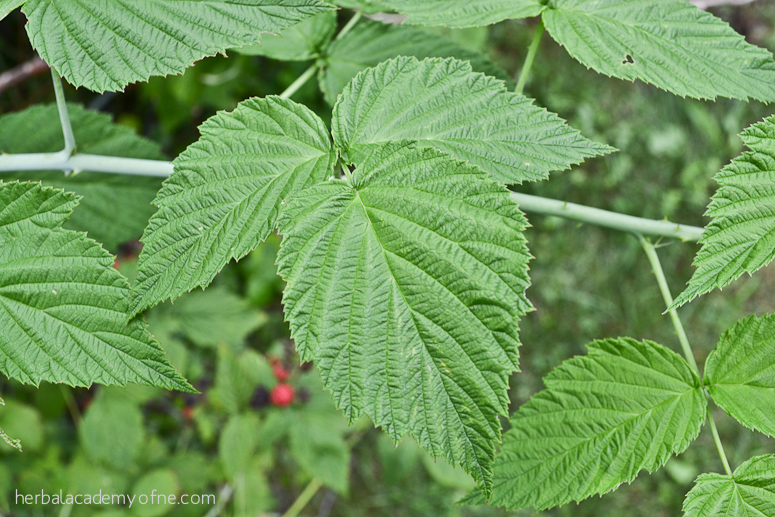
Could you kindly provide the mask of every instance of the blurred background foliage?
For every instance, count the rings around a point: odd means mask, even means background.
[[[10,436],[22,439],[23,454],[0,443],[0,514],[4,516],[250,516],[289,513],[313,516],[507,515],[497,508],[457,508],[452,503],[473,487],[471,479],[442,461],[435,462],[408,438],[397,447],[366,419],[350,427],[335,409],[311,364],[299,365],[281,310],[282,281],[276,277],[274,261],[280,238],[275,236],[244,260],[226,267],[209,289],[150,310],[146,318],[174,364],[202,393],[194,396],[141,387],[76,389],[47,384],[34,388],[3,379],[0,389],[7,406],[0,408],[0,425]],[[731,101],[705,102],[682,99],[641,83],[632,84],[596,75],[571,59],[560,47],[545,37],[526,93],[593,139],[619,148],[620,152],[553,175],[548,182],[518,186],[517,190],[641,216],[703,226],[702,214],[714,190],[713,174],[743,149],[737,133],[772,112],[766,105]],[[537,309],[522,321],[522,372],[512,377],[512,411],[542,387],[541,378],[566,358],[584,353],[584,344],[596,338],[623,336],[654,340],[676,348],[677,342],[646,260],[637,242],[627,235],[554,218],[530,215],[529,243],[534,256],[530,296]],[[197,126],[218,110],[232,110],[244,98],[280,93],[308,68],[309,62],[285,62],[231,51],[199,62],[181,77],[155,78],[118,94],[97,94],[67,87],[67,97],[158,143],[167,157],[174,157],[198,138]],[[539,514],[557,516],[621,515],[658,517],[679,515],[682,499],[699,473],[722,470],[707,427],[695,445],[654,474],[645,473],[612,494]],[[775,312],[773,267],[691,304],[681,312],[700,364],[723,331],[744,315]],[[513,78],[521,66],[535,20],[519,20],[482,28],[431,33],[469,52],[483,52]],[[55,493],[121,493],[216,494],[215,506],[55,507],[14,505],[14,494]],[[727,7],[714,10],[755,44],[775,50],[775,3],[761,0],[743,7]],[[753,455],[775,452],[772,441],[747,430],[718,411],[720,433],[734,467]],[[0,23],[0,74],[34,58],[23,28],[24,18],[18,11]],[[9,114],[54,98],[48,74],[41,73],[0,92],[0,113]],[[668,242],[660,250],[674,294],[679,292],[690,275],[695,244]],[[330,106],[313,79],[293,96],[329,121]],[[130,241],[118,247],[117,267],[132,279],[139,244]],[[272,396],[277,383],[291,385],[295,399],[288,405]],[[342,10],[338,20],[340,28],[352,13]],[[508,515],[531,516],[538,513],[525,510]]]

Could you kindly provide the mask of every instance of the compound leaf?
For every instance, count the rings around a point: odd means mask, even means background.
[[[175,172],[164,184],[155,201],[160,210],[152,217],[142,240],[145,244],[139,260],[132,310],[135,314],[166,299],[175,298],[198,286],[205,287],[230,260],[242,258],[259,245],[274,229],[285,198],[305,187],[321,181],[331,175],[336,158],[329,134],[323,122],[306,107],[277,96],[263,99],[250,99],[241,103],[233,113],[218,113],[200,127],[202,137],[174,161]]]
[[[407,16],[405,23],[460,28],[493,24],[508,19],[517,19],[539,15],[545,8],[540,0],[426,0],[419,2],[415,0],[381,0],[382,3]]]
[[[673,307],[678,307],[716,288],[722,288],[745,273],[751,274],[775,259],[775,117],[771,117],[748,128],[741,133],[741,138],[751,150],[736,158],[715,177],[720,185],[705,215],[712,218],[700,241],[702,245],[693,263],[697,268],[689,282],[687,288],[674,302]]]
[[[722,335],[716,348],[708,357],[705,370],[705,383],[712,398],[719,406],[745,426],[771,436],[775,436],[775,416],[772,410],[775,405],[775,315],[772,314],[759,318],[754,315],[740,321]]]
[[[88,232],[90,237],[113,251],[122,243],[139,238],[155,210],[151,203],[161,186],[161,178],[92,172],[80,172],[67,176],[61,171],[26,171],[17,173],[0,173],[0,179],[31,179],[42,180],[43,184],[75,192],[83,197],[77,209],[63,227]],[[79,152],[100,155],[161,160],[165,159],[158,144],[139,136],[129,128],[112,122],[108,115],[87,110],[76,104],[68,104],[68,109]],[[0,117],[0,153],[23,153],[56,152],[65,147],[56,105],[37,106]]]
[[[350,161],[349,154],[393,141],[412,141],[422,146],[433,147],[479,166],[499,181],[508,184],[545,179],[550,171],[563,170],[588,158],[610,152],[610,147],[589,141],[554,114],[535,106],[529,98],[507,91],[503,82],[473,71],[469,63],[453,59],[428,59],[421,61],[411,57],[398,57],[358,74],[346,88],[334,110],[333,131],[335,141],[342,150],[343,158]]]
[[[413,27],[382,23],[369,20],[363,20],[343,37],[334,41],[331,45],[325,58],[325,64],[318,76],[320,86],[328,102],[333,105],[348,83],[360,72],[366,68],[376,66],[383,61],[401,55],[421,58],[432,57],[453,57],[470,62],[473,70],[510,82],[508,75],[483,54],[462,47],[448,38]]]
[[[0,291],[0,325],[4,329],[0,337],[0,372],[25,383],[38,384],[42,381],[58,382],[76,386],[89,386],[93,383],[124,385],[129,382],[187,391],[193,390],[168,363],[163,352],[147,331],[144,323],[137,320],[126,324],[129,296],[128,282],[113,267],[113,257],[84,234],[63,230],[59,227],[77,202],[75,196],[36,183],[0,183]]]
[[[530,507],[540,510],[608,492],[625,482],[631,482],[641,470],[652,471],[665,464],[671,455],[682,452],[697,436],[706,416],[707,403],[698,377],[681,357],[655,342],[620,338],[597,341],[588,345],[589,355],[567,360],[544,380],[546,387],[518,410],[511,418],[511,429],[504,435],[503,444],[495,463],[495,484],[489,504],[513,509]],[[475,494],[464,499],[465,503],[484,503],[481,494]]]
[[[499,415],[506,415],[508,377],[518,366],[518,318],[532,308],[525,296],[529,255],[522,232],[527,222],[502,186],[490,180],[478,169],[433,150],[404,143],[374,147],[354,157],[357,166],[351,180],[331,180],[296,194],[280,218],[279,228],[284,237],[278,258],[279,272],[289,283],[284,295],[285,310],[302,359],[314,361],[334,399],[351,422],[365,412],[397,441],[408,433],[435,457],[442,455],[472,474],[486,493],[491,488],[494,442],[500,435]]]
[[[233,47],[259,44],[262,32],[277,32],[307,17],[331,8],[319,0],[146,0],[27,0],[23,8],[28,20],[26,27],[30,41],[43,59],[75,86],[84,86],[95,91],[122,90],[127,84],[157,76],[181,73],[195,61]]]
[[[327,48],[331,41],[337,26],[337,16],[335,11],[327,11],[309,18],[287,29],[276,35],[264,35],[260,44],[239,49],[239,53],[251,55],[262,55],[273,59],[291,61],[303,61],[313,59],[320,56]]]
[[[752,458],[738,467],[732,476],[713,473],[700,475],[691,491],[687,494],[683,508],[685,517],[767,517],[775,515],[775,456],[766,455]]]
[[[683,0],[551,0],[542,17],[551,36],[582,64],[605,75],[633,81],[639,79],[678,95],[704,99],[714,99],[718,96],[746,100],[750,98],[770,102],[775,100],[775,62],[770,52],[749,44],[725,22]]]

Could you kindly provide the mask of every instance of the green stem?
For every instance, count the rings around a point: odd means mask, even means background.
[[[709,418],[708,418],[710,427],[714,440],[718,453],[722,461],[723,466],[725,471],[728,476],[732,477],[733,475],[731,468],[729,463],[714,420],[709,410]]]
[[[666,306],[669,307],[673,304],[673,299],[668,286],[655,246],[642,236],[639,235],[638,238],[648,258],[656,278]],[[692,350],[681,321],[675,308],[668,311],[679,340],[682,349],[687,361],[700,378],[700,382],[702,387],[702,376],[693,354]],[[715,424],[711,411],[709,409],[708,414],[709,424],[717,450],[725,471],[730,476],[732,476],[732,472]]]
[[[294,94],[305,84],[313,77],[316,72],[318,68],[317,63],[312,65],[303,73],[284,91],[278,96],[285,99],[289,98]]]
[[[523,94],[525,86],[534,62],[545,28],[542,18],[540,19],[527,54],[526,58],[519,76],[515,92],[519,94]]]
[[[0,155],[0,172],[60,170],[65,171],[86,171],[145,176],[168,177],[174,171],[171,163],[166,161],[126,158],[76,153],[71,156],[65,151],[54,153],[20,154]]]
[[[661,263],[655,247],[646,239],[639,234],[638,239],[648,258],[660,289],[664,301],[667,307],[672,306],[673,300]],[[685,358],[695,372],[700,376],[700,371],[695,359],[684,328],[676,310],[673,309],[668,312],[670,316]]]
[[[284,513],[282,517],[297,517],[299,514],[306,506],[322,486],[322,483],[315,479],[313,479],[307,486],[294,502],[290,508]]]
[[[61,78],[53,67],[51,72],[59,115],[63,133],[65,145],[63,154],[70,156],[76,147],[76,143],[66,104]]]
[[[348,22],[339,33],[336,38],[337,41],[342,38],[351,31],[354,26],[359,22],[362,17],[362,12],[358,10],[355,14]]]
[[[640,235],[655,235],[679,239],[685,241],[698,241],[704,232],[702,228],[678,224],[663,220],[659,221],[636,217],[553,199],[512,192],[510,197],[517,202],[523,211],[555,216]]]

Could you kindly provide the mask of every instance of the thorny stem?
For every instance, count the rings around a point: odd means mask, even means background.
[[[64,138],[65,146],[62,155],[71,156],[76,146],[76,143],[66,104],[61,78],[52,66],[51,71],[56,100],[61,124]]]
[[[312,65],[304,72],[284,91],[278,96],[285,99],[289,98],[294,94],[312,78],[316,72],[318,68],[318,63]]]
[[[673,304],[673,299],[668,286],[655,246],[649,241],[639,234],[638,239],[647,255],[653,271],[655,275],[666,306],[669,307]],[[702,376],[700,372],[681,321],[675,308],[668,311],[670,316],[683,352],[686,359],[692,368],[699,377],[702,386]],[[727,475],[732,476],[732,472],[715,424],[711,411],[709,409],[708,414],[709,425],[720,458]]]
[[[523,92],[537,53],[545,27],[541,18],[536,28],[532,42],[530,46],[524,63],[519,76],[517,85],[515,89],[515,93],[522,94]]]

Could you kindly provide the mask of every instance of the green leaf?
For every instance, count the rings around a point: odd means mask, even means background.
[[[392,141],[413,141],[422,146],[433,147],[479,166],[499,181],[508,184],[545,179],[550,171],[563,170],[587,158],[612,152],[610,147],[590,142],[552,113],[533,105],[530,99],[507,91],[502,81],[473,72],[470,64],[453,59],[427,59],[423,61],[407,57],[400,57],[358,74],[347,87],[334,110],[333,131],[335,141],[342,150],[343,158],[352,161],[351,154]]]
[[[527,264],[530,258],[522,232],[527,222],[502,186],[490,181],[478,168],[452,159],[432,149],[415,149],[412,144],[389,144],[352,157],[357,165],[351,180],[332,180],[305,190],[291,199],[278,225],[284,237],[278,258],[279,271],[289,284],[284,294],[285,311],[303,361],[314,361],[334,399],[352,423],[364,412],[396,440],[409,433],[435,457],[442,455],[472,474],[484,491],[489,491],[495,440],[501,435],[498,416],[506,414],[508,377],[518,366],[518,319],[532,308],[524,294],[529,282]]]
[[[752,274],[775,259],[775,117],[771,117],[744,130],[740,136],[751,151],[743,153],[718,173],[715,178],[720,185],[704,215],[713,218],[700,239],[702,246],[694,260],[694,264],[697,268],[689,282],[688,287],[673,303],[672,308],[678,307],[716,288],[723,288],[744,273]]]
[[[4,19],[4,18],[14,10],[21,6],[27,0],[0,0],[0,20]]]
[[[722,335],[716,348],[708,357],[705,369],[705,384],[712,398],[719,406],[745,426],[771,436],[775,436],[775,415],[772,410],[775,405],[775,313],[759,318],[754,315],[740,321]]]
[[[234,112],[217,114],[200,127],[202,137],[174,161],[175,171],[165,184],[154,202],[161,208],[152,218],[142,240],[145,244],[139,260],[132,310],[135,314],[166,299],[173,299],[198,286],[205,287],[230,260],[244,257],[270,235],[286,198],[301,189],[321,181],[332,174],[336,158],[328,131],[323,122],[306,107],[278,97],[270,97],[263,99],[250,99],[241,103]]]
[[[342,38],[333,42],[325,58],[325,64],[318,75],[320,86],[329,104],[333,105],[348,83],[360,72],[366,68],[376,66],[383,61],[401,55],[421,58],[432,57],[454,57],[470,62],[473,70],[505,80],[510,81],[508,74],[481,53],[466,49],[446,37],[413,27],[387,24],[364,19]]]
[[[229,345],[238,345],[254,330],[261,326],[266,321],[266,316],[256,309],[249,307],[245,300],[237,296],[227,289],[213,288],[206,291],[184,296],[173,305],[169,304],[161,305],[149,314],[148,318],[153,332],[155,322],[164,328],[165,334],[179,333],[185,336],[195,345],[203,347],[215,347],[221,343]]]
[[[426,0],[419,2],[415,0],[380,0],[385,4],[407,16],[405,23],[454,27],[459,28],[493,24],[508,19],[517,19],[539,15],[545,8],[540,0]]]
[[[253,356],[254,352],[245,351],[238,357],[227,345],[221,345],[218,349],[217,365],[215,379],[215,385],[211,393],[215,405],[220,407],[230,414],[237,414],[246,409],[255,390],[261,379],[257,378],[257,371],[262,369]],[[266,378],[267,382],[271,377],[271,372]],[[265,368],[262,373],[266,373]]]
[[[328,11],[315,15],[289,28],[276,35],[264,35],[260,44],[237,49],[240,53],[250,55],[262,55],[273,59],[289,61],[304,61],[319,57],[326,49],[330,43],[337,26],[337,16],[335,11]]]
[[[775,101],[775,62],[770,52],[749,44],[725,22],[683,0],[552,0],[542,16],[550,35],[582,64],[605,75],[633,81],[639,79],[678,95],[704,99],[714,99],[718,96],[746,100],[750,98],[768,102]]]
[[[35,407],[26,405],[16,401],[9,400],[8,404],[2,403],[3,407],[0,411],[0,424],[2,428],[2,438],[11,448],[0,445],[0,451],[5,452],[9,451],[17,452],[13,449],[20,451],[33,452],[40,451],[46,444],[46,431],[40,411]],[[13,439],[5,433],[15,436],[21,437],[21,439]]]
[[[16,173],[0,173],[0,179],[42,180],[43,184],[75,192],[84,197],[79,206],[64,227],[88,232],[89,236],[114,252],[121,243],[139,239],[155,208],[150,204],[161,187],[161,179],[151,177],[85,172],[65,176],[62,171],[27,171]],[[68,109],[79,152],[99,155],[160,160],[165,159],[158,144],[139,136],[128,127],[112,123],[108,115],[87,110],[76,104],[68,104]],[[65,147],[56,105],[38,105],[22,111],[0,117],[0,153],[34,153],[59,151]]]
[[[179,503],[170,501],[171,496],[177,497],[180,491],[180,483],[177,475],[174,471],[166,469],[158,469],[143,475],[134,485],[131,492],[138,500],[142,497],[148,504],[134,504],[131,510],[132,514],[141,517],[160,517],[169,513]]]
[[[144,323],[138,320],[126,324],[129,301],[129,288],[126,280],[113,267],[113,257],[83,234],[58,228],[77,202],[73,195],[31,183],[0,183],[0,319],[0,372],[23,382],[35,384],[46,381],[85,386],[95,383],[123,385],[131,382],[187,391],[193,390],[168,363],[162,350],[149,334]]]
[[[60,73],[72,84],[100,92],[121,90],[128,84],[158,76],[181,73],[197,60],[235,47],[259,44],[262,32],[276,33],[307,17],[331,8],[319,0],[239,0],[223,1],[201,0],[80,0],[27,0],[23,8],[28,20],[26,28],[31,43],[45,61]]]
[[[371,14],[379,12],[390,11],[391,9],[380,0],[336,0],[329,2],[341,7],[360,10],[360,11]]]
[[[124,471],[133,466],[143,446],[145,432],[142,413],[136,404],[122,397],[110,396],[100,393],[89,407],[83,420],[80,430],[81,443],[91,459]]]
[[[231,417],[224,427],[220,437],[219,448],[219,457],[225,473],[232,480],[238,473],[244,473],[249,465],[258,445],[257,434],[260,426],[258,417],[251,412]],[[325,434],[318,429],[318,433]]]
[[[338,413],[325,413],[299,412],[290,428],[289,445],[290,451],[293,457],[306,473],[326,486],[330,487],[338,493],[347,496],[351,456],[350,450],[341,433],[331,432],[338,422],[343,422]],[[332,425],[332,419],[336,420]]]
[[[685,517],[769,517],[775,514],[775,456],[766,455],[753,458],[740,465],[735,471],[732,477],[720,474],[712,473],[699,476],[693,489],[687,494],[683,508]]]
[[[588,355],[567,360],[544,379],[546,387],[518,410],[511,418],[511,428],[504,436],[502,448],[495,463],[495,486],[489,504],[513,509],[529,507],[540,510],[608,492],[625,482],[631,482],[641,470],[652,471],[665,464],[671,455],[682,452],[697,436],[706,417],[707,403],[698,377],[681,357],[661,345],[648,341],[639,342],[629,338],[596,341],[588,345]],[[465,503],[484,503],[481,494],[466,497]]]

